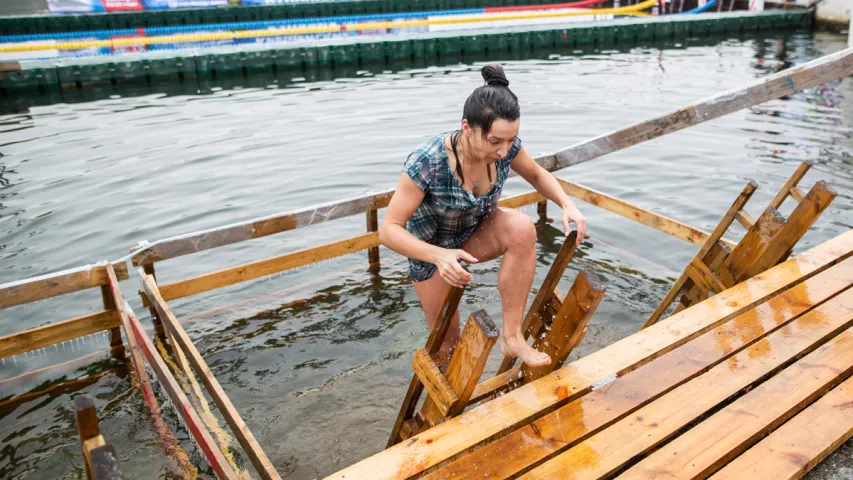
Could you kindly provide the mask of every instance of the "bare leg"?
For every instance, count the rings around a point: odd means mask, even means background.
[[[535,350],[525,341],[522,330],[523,316],[535,272],[535,248],[536,232],[532,220],[524,213],[513,210],[499,209],[486,219],[462,248],[482,262],[503,256],[498,278],[498,286],[501,296],[504,324],[504,328],[501,345],[501,352],[505,355],[518,358],[530,367],[550,364],[551,360],[547,354]]]
[[[430,279],[419,282],[413,282],[414,287],[417,294],[426,318],[428,324],[431,330],[435,322],[436,317],[441,309],[443,302],[450,288],[450,286],[436,273]],[[459,339],[460,333],[460,317],[458,309],[455,313],[440,350],[440,358],[439,365],[446,365],[449,360],[449,357]]]

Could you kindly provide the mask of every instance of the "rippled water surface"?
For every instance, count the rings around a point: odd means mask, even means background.
[[[204,95],[156,94],[36,107],[0,119],[0,283],[125,255],[136,242],[161,238],[386,189],[394,185],[406,154],[426,137],[456,127],[465,98],[479,83],[479,63],[366,73],[333,80],[291,79],[263,88],[220,89]],[[383,448],[409,379],[412,350],[422,345],[427,331],[402,258],[383,249],[381,275],[369,275],[364,252],[284,274],[173,302],[176,313],[278,470],[300,480],[336,471]],[[802,160],[817,162],[802,184],[828,179],[840,195],[798,246],[799,252],[851,228],[853,82],[846,79],[736,113],[561,172],[561,176],[709,231],[750,178],[761,186],[747,209],[756,216]],[[533,154],[550,152],[842,48],[845,39],[821,34],[778,35],[605,51],[559,52],[538,59],[506,61],[505,70],[522,104],[521,138]],[[165,458],[163,444],[175,441],[159,435],[123,364],[97,353],[90,361],[3,383],[0,389],[0,478],[78,478],[83,475],[73,415],[73,397],[82,393],[97,396],[104,436],[115,443],[128,478],[170,478],[182,475],[184,461]],[[565,278],[573,279],[578,268],[591,268],[607,279],[608,291],[575,358],[637,331],[697,248],[581,202],[592,238],[581,247]],[[364,232],[364,219],[360,216],[157,264],[158,281],[167,282]],[[99,292],[89,292],[3,311],[0,336],[98,309]],[[0,367],[1,379],[101,350],[109,343],[101,335],[5,360]],[[475,282],[463,300],[463,315],[484,307],[500,325],[496,262],[474,266]],[[563,240],[555,226],[540,227],[538,284]],[[203,463],[167,404],[165,418],[194,463]],[[134,278],[121,285],[146,324]],[[515,178],[506,185],[505,196],[531,190]],[[11,395],[44,391],[17,401]],[[235,453],[237,463],[250,470],[249,462]],[[486,372],[498,366],[495,354]],[[204,466],[199,475],[213,476]]]

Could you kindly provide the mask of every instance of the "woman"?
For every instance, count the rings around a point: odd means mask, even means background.
[[[383,245],[409,258],[409,271],[427,321],[431,327],[450,286],[463,287],[473,278],[458,262],[478,263],[503,256],[498,278],[504,321],[501,349],[503,354],[520,359],[529,366],[548,365],[551,360],[547,354],[535,350],[525,341],[521,328],[525,306],[535,273],[535,228],[529,216],[516,210],[497,208],[498,200],[511,168],[547,198],[562,207],[562,224],[567,235],[570,223],[576,223],[578,245],[586,234],[586,220],[564,192],[555,177],[538,165],[522,146],[519,137],[520,111],[517,98],[510,90],[508,81],[500,65],[488,65],[481,70],[486,84],[474,90],[465,102],[460,130],[429,139],[410,154],[382,222],[379,235]],[[441,351],[447,356],[456,343],[459,335],[459,314],[457,310]]]

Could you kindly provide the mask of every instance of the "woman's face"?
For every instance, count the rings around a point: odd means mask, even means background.
[[[470,144],[473,155],[487,163],[492,164],[505,157],[508,153],[519,131],[520,119],[513,121],[509,121],[502,119],[496,119],[493,123],[490,130],[487,135],[483,135],[484,132],[478,127],[472,127],[463,118],[462,125],[463,134]]]

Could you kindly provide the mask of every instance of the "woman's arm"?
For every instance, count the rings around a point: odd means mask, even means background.
[[[472,276],[459,265],[459,259],[472,263],[477,263],[477,259],[461,249],[451,250],[432,245],[421,240],[406,230],[405,225],[425,198],[425,192],[418,187],[406,172],[402,172],[397,188],[384,215],[379,232],[379,240],[383,245],[404,256],[436,265],[440,276],[448,283],[454,286],[463,287],[471,281]]]
[[[555,177],[549,172],[536,163],[530,154],[522,147],[510,166],[541,194],[563,208],[562,220],[566,236],[570,232],[569,223],[575,223],[578,231],[577,242],[578,246],[586,235],[587,225],[586,219],[563,190]]]

